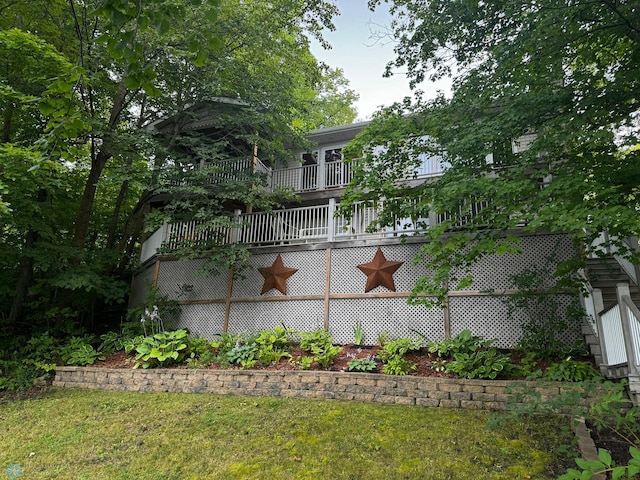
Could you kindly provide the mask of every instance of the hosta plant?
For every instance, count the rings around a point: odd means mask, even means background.
[[[142,367],[147,368],[162,366],[166,366],[184,361],[188,345],[188,334],[186,330],[181,329],[174,331],[166,331],[157,333],[152,336],[146,337],[143,340],[135,349],[137,353],[134,368]]]

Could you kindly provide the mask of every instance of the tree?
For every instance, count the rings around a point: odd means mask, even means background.
[[[203,0],[187,2],[179,0],[97,0],[86,2],[62,0],[0,1],[0,52],[6,60],[0,75],[0,107],[3,113],[3,140],[0,162],[5,174],[0,185],[0,214],[9,216],[0,243],[6,274],[0,283],[0,315],[12,329],[21,322],[45,328],[69,317],[73,323],[92,324],[94,313],[114,304],[122,308],[151,198],[168,187],[161,180],[191,153],[182,143],[191,142],[214,159],[222,156],[235,141],[251,146],[258,141],[264,157],[287,155],[287,148],[303,139],[304,127],[292,128],[303,114],[326,108],[317,99],[324,96],[333,109],[332,95],[340,96],[344,112],[352,111],[344,80],[338,73],[327,78],[327,71],[310,55],[307,37],[330,27],[336,5],[327,0],[281,0],[277,2]],[[250,125],[254,128],[233,130],[228,137],[182,135],[181,128],[192,119],[193,108],[217,97],[231,97],[250,107],[216,119],[219,126]],[[227,206],[235,202],[257,205],[270,199],[241,188],[224,190],[211,197],[192,185],[188,197]],[[150,134],[148,124],[165,118],[177,119],[175,129],[162,137]],[[11,54],[11,26],[20,26],[24,48]],[[54,71],[38,55],[55,55],[62,65]],[[22,313],[9,313],[14,302],[20,302]],[[214,208],[207,210],[213,223],[218,220]],[[192,212],[197,216],[204,208],[195,207]]]
[[[387,66],[388,76],[398,67],[404,68],[413,87],[424,80],[453,75],[453,97],[424,100],[420,95],[378,113],[351,149],[353,155],[366,154],[348,196],[354,201],[373,194],[399,200],[386,202],[383,222],[398,217],[426,218],[428,211],[451,215],[446,221],[429,228],[423,253],[431,258],[436,274],[419,282],[417,290],[438,294],[442,300],[448,280],[451,287],[470,283],[469,265],[489,253],[518,250],[517,239],[504,233],[517,227],[527,231],[567,232],[585,251],[592,249],[592,241],[607,229],[612,243],[624,253],[631,254],[622,240],[639,233],[638,188],[640,165],[638,161],[638,117],[640,77],[640,12],[634,2],[605,0],[599,1],[483,2],[394,0],[392,7],[397,59]],[[399,186],[396,181],[414,167],[420,154],[443,153],[451,165],[440,180],[413,187]],[[489,207],[478,212],[473,222],[461,222],[460,214],[471,202],[489,202]],[[528,134],[532,144],[513,153],[514,142]],[[561,265],[557,274],[571,278],[576,266]],[[466,272],[454,279],[449,276],[457,266]],[[373,153],[375,146],[386,146],[386,150]],[[381,1],[371,0],[371,8]]]

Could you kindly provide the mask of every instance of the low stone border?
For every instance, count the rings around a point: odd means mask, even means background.
[[[509,400],[514,403],[515,395],[506,392],[507,388],[516,383],[532,387],[543,397],[555,395],[576,387],[556,382],[545,383],[543,387],[531,382],[522,382],[499,380],[494,381],[387,375],[367,373],[355,373],[320,371],[265,371],[243,370],[129,369],[110,369],[90,367],[65,367],[56,368],[54,386],[102,389],[107,390],[200,393],[350,400],[381,403],[438,407],[506,410]]]

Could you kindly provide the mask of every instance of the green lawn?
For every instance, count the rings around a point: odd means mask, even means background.
[[[203,394],[164,394],[52,389],[41,398],[0,404],[0,479],[9,465],[19,465],[24,479],[40,478],[53,479],[271,479],[536,479],[555,478],[559,471],[556,457],[560,444],[569,441],[558,432],[565,422],[555,418],[538,418],[528,423],[512,423],[496,431],[487,431],[488,412],[296,399],[219,396]]]

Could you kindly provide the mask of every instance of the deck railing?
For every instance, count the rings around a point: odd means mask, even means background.
[[[211,185],[219,184],[231,181],[246,181],[254,174],[263,174],[267,176],[269,187],[273,189],[278,188],[288,189],[298,193],[347,187],[353,178],[352,164],[344,161],[326,162],[321,169],[318,165],[300,165],[284,168],[272,169],[257,158],[245,157],[225,160],[213,163],[204,163],[198,166],[191,166],[171,175],[170,184],[175,185],[184,185],[190,182],[186,178],[188,173],[198,172],[204,184]],[[426,158],[420,165],[406,175],[406,179],[421,179],[441,175],[447,167],[447,163],[440,157]]]
[[[173,185],[185,185],[193,182],[186,178],[189,173],[197,172],[199,178],[197,181],[201,182],[207,185],[212,185],[221,184],[232,181],[247,181],[252,175],[259,174],[267,175],[270,185],[271,181],[271,169],[256,157],[243,157],[239,158],[233,158],[213,163],[204,163],[200,165],[186,168],[179,172],[172,172],[169,182]]]
[[[384,202],[380,201],[375,206],[363,202],[354,204],[350,216],[336,216],[338,205],[332,198],[327,204],[279,210],[270,212],[236,213],[234,217],[229,219],[229,227],[209,229],[201,222],[194,221],[173,223],[165,226],[148,240],[154,245],[143,244],[144,261],[152,256],[151,247],[157,248],[161,245],[168,249],[172,249],[206,243],[216,243],[220,244],[241,243],[252,246],[298,243],[315,243],[354,240],[369,238],[382,238],[416,234],[447,219],[431,213],[427,218],[395,218],[392,226],[378,227],[377,222]],[[479,213],[487,202],[481,202],[469,209],[469,215]]]
[[[627,356],[625,346],[623,331],[622,319],[620,310],[620,306],[616,304],[601,314],[602,326],[602,330],[600,334],[601,341],[606,345],[606,357],[603,361],[608,365],[615,365],[627,362]]]

